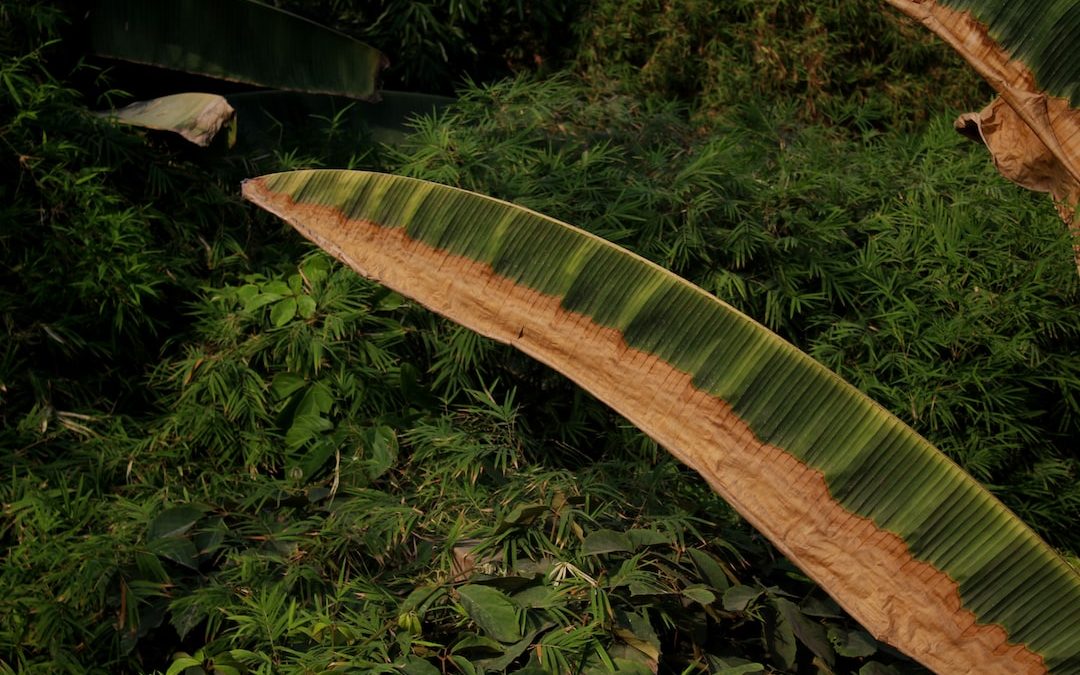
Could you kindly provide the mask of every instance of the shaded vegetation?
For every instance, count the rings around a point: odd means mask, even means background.
[[[745,102],[762,100],[791,106],[800,119],[861,129],[889,127],[908,128],[925,123],[931,113],[954,107],[970,108],[982,102],[981,82],[960,58],[937,42],[924,28],[870,0],[830,0],[810,4],[795,0],[740,0],[722,3],[698,0],[664,3],[648,0],[594,3],[578,25],[581,41],[576,65],[600,80],[614,78],[618,85],[637,95],[690,99],[694,104],[694,117],[699,121],[726,119]]]
[[[378,0],[274,0],[274,4],[340,30],[374,46],[390,56],[390,66],[386,74],[387,88],[416,90],[448,94],[466,77],[478,80],[491,80],[521,69],[551,71],[573,56],[573,44],[565,39],[583,4],[570,0]]]
[[[1,5],[0,182],[0,456],[9,477],[0,488],[0,669],[29,672],[227,672],[442,672],[561,671],[760,672],[891,672],[914,668],[867,636],[669,456],[556,374],[427,313],[332,263],[275,220],[239,203],[239,179],[272,170],[324,165],[389,170],[486,192],[579,224],[679,272],[782,333],[911,423],[990,487],[1056,546],[1079,551],[1076,438],[1080,437],[1080,292],[1067,241],[1050,206],[999,179],[984,158],[951,133],[947,106],[979,95],[961,70],[910,25],[868,3],[736,3],[723,12],[689,0],[676,3],[596,3],[577,20],[576,70],[553,76],[531,74],[463,87],[458,105],[417,122],[415,133],[397,147],[380,146],[345,122],[353,107],[233,153],[196,151],[160,135],[113,127],[87,110],[127,99],[111,87],[129,86],[78,63],[76,46],[52,40],[71,18],[47,2]],[[380,46],[401,63],[400,81],[431,92],[485,58],[526,65],[533,56],[507,57],[505,40],[523,30],[547,37],[571,17],[556,5],[460,3],[450,19],[431,3],[401,1],[373,19],[351,3],[320,3],[311,12]],[[497,31],[484,35],[485,11],[498,13]]]

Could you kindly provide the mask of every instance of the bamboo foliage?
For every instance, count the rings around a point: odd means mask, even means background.
[[[613,407],[693,469],[874,634],[941,673],[1080,673],[1080,576],[988,492],[906,425],[809,357],[739,312],[671,273],[608,242],[527,209],[465,191],[416,180],[367,172],[316,170],[267,175],[244,183],[244,197],[289,221],[301,233],[357,271],[482,334],[512,345],[557,369]]]

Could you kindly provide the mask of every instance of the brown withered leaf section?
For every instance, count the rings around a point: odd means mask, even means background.
[[[991,153],[996,167],[1004,177],[1028,189],[1051,194],[1059,214],[1075,236],[1080,237],[1080,215],[1077,210],[1080,199],[1080,110],[1072,108],[1067,100],[1049,95],[1040,89],[1031,70],[1020,61],[1012,59],[988,33],[985,26],[967,12],[960,12],[942,5],[933,0],[887,0],[890,4],[919,21],[942,38],[960,54],[994,87],[1000,96],[981,112],[962,115],[955,123],[959,131],[984,143]],[[1080,240],[1073,245],[1078,267],[1080,273]]]
[[[1017,675],[1047,672],[1042,656],[1010,641],[1001,626],[977,624],[975,615],[963,606],[957,582],[930,564],[913,557],[904,539],[845,509],[831,495],[823,475],[780,447],[763,443],[728,403],[694,387],[693,377],[654,355],[628,346],[621,333],[563,308],[559,297],[542,294],[496,274],[491,266],[432,247],[407,236],[402,228],[385,228],[374,222],[349,219],[337,208],[295,203],[290,196],[269,190],[261,178],[244,182],[243,197],[283,218],[309,239],[354,270],[479,333],[515,347],[559,371],[612,407],[705,479],[711,487],[831,595],[870,632],[941,674]]]

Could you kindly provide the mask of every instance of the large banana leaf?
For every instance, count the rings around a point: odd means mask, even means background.
[[[1029,189],[1050,193],[1056,201],[1060,215],[1080,235],[1077,206],[1080,201],[1080,60],[1076,54],[1080,41],[1080,0],[888,0],[889,3],[925,24],[961,54],[996,90],[1000,97],[979,113],[964,114],[956,125],[986,143],[1001,174]],[[1080,268],[1080,242],[1077,243],[1077,263]]]
[[[223,79],[281,89],[340,95],[376,101],[377,74],[387,61],[377,49],[298,16],[251,0],[97,0],[90,13],[91,42],[95,54]]]
[[[613,407],[693,469],[874,634],[941,673],[1080,673],[1080,576],[980,485],[902,422],[809,357],[736,310],[675,275],[602,239],[527,209],[465,191],[407,178],[364,172],[317,170],[274,174],[245,182],[244,197],[289,221],[301,233],[356,270],[485,335],[513,345],[562,372]]]

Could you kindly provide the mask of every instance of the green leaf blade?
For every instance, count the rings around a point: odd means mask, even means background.
[[[521,640],[522,636],[519,629],[516,606],[503,592],[490,587],[471,584],[463,586],[458,589],[460,601],[468,616],[486,633],[501,643],[511,644]]]
[[[1017,662],[1067,664],[1080,657],[1080,577],[981,486],[898,419],[801,352],[744,315],[660,267],[580,230],[520,207],[464,191],[405,178],[361,172],[311,171],[269,175],[244,184],[245,197],[284,217],[309,238],[358,271],[483,334],[515,346],[563,372],[632,421],[691,467],[874,633],[936,669],[1015,672]],[[1039,618],[1038,607],[1052,607],[1054,618]]]
[[[375,100],[378,73],[385,64],[385,57],[372,47],[290,13],[250,0],[173,0],[169,2],[142,2],[138,0],[98,0],[90,16],[92,45],[95,52],[104,56],[222,79],[282,89],[339,95],[366,100]],[[258,42],[258,49],[252,49],[253,40]]]

